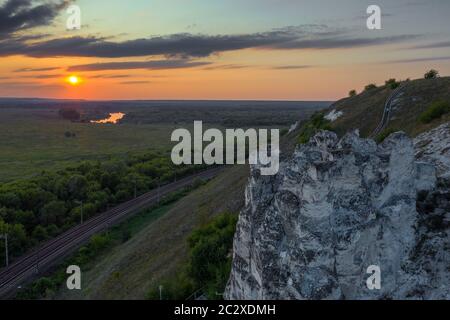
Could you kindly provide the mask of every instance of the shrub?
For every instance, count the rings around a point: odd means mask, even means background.
[[[378,87],[374,84],[369,84],[365,86],[365,91],[369,91],[377,88]]]
[[[390,88],[394,90],[395,89],[399,87],[400,86],[400,82],[397,82],[395,78],[392,78],[390,79],[386,81],[385,80],[385,85]]]
[[[349,97],[353,97],[357,95],[357,94],[356,90],[352,90],[350,91],[349,92]]]
[[[445,114],[450,112],[450,106],[449,102],[445,101],[436,101],[429,106],[426,111],[425,111],[420,115],[419,120],[423,123],[429,123],[433,120],[441,117]]]
[[[317,133],[317,131],[322,130],[334,131],[330,124],[330,121],[324,118],[324,114],[322,113],[315,113],[307,123],[305,123],[301,129],[300,134],[298,140],[300,144],[304,144],[308,142],[313,135]]]
[[[434,79],[438,77],[439,76],[439,72],[436,70],[433,69],[429,70],[429,71],[425,73],[424,78],[427,79]]]

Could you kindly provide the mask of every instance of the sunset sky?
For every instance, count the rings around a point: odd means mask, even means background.
[[[68,1],[0,0],[0,96],[99,99],[215,99],[334,100],[345,96],[351,88],[359,91],[367,84],[373,82],[380,84],[388,78],[419,78],[430,68],[438,69],[442,76],[450,76],[450,0],[163,0],[88,0]],[[371,4],[378,4],[382,10],[382,30],[369,30],[366,26],[366,9]],[[82,30],[66,31],[67,8],[71,3],[81,7]],[[70,83],[66,80],[75,75],[81,82]]]

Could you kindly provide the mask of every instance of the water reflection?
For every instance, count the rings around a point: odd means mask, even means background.
[[[96,121],[92,120],[91,123],[105,124],[108,123],[117,124],[118,121],[122,119],[125,115],[124,113],[119,112],[117,113],[110,113],[108,118]]]

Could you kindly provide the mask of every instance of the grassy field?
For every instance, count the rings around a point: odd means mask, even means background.
[[[174,144],[170,142],[171,132],[176,128],[192,126],[194,120],[203,120],[206,128],[213,126],[219,128],[259,127],[272,128],[286,128],[296,121],[308,117],[319,106],[328,105],[323,103],[254,102],[255,106],[250,102],[243,103],[233,102],[210,102],[212,106],[205,102],[161,102],[161,106],[154,102],[95,102],[26,101],[0,100],[0,183],[29,177],[44,170],[58,170],[81,160],[101,160],[111,157],[123,156],[146,150],[169,152]],[[73,122],[60,118],[58,112],[62,108],[73,108],[79,110],[85,120],[106,118],[109,112],[123,112],[126,114],[120,125]]]
[[[69,291],[63,286],[53,298],[60,299],[144,299],[150,287],[157,285],[163,280],[174,275],[187,259],[187,238],[196,227],[206,224],[217,214],[223,212],[236,212],[243,206],[244,198],[244,190],[248,175],[247,166],[228,167],[223,173],[213,180],[192,192],[174,204],[160,208],[148,216],[143,216],[132,222],[129,226],[132,236],[128,241],[113,247],[89,263],[88,271],[83,272],[82,291]]]
[[[25,178],[44,170],[54,170],[66,167],[76,161],[85,160],[104,159],[113,156],[118,156],[144,150],[152,150],[169,151],[171,147],[170,134],[174,127],[167,125],[123,125],[75,123],[60,119],[53,112],[46,110],[38,110],[28,113],[22,110],[10,109],[0,109],[0,181],[8,181],[20,178]],[[65,132],[75,133],[74,137],[66,137]]]

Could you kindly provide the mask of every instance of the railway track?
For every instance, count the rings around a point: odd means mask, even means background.
[[[67,231],[55,238],[43,244],[27,254],[21,257],[8,267],[0,270],[0,298],[8,298],[12,296],[21,285],[30,281],[34,278],[46,271],[72,253],[83,244],[87,242],[92,236],[109,228],[136,213],[157,203],[161,197],[162,197],[191,185],[197,179],[209,179],[215,177],[223,168],[213,168],[162,186],[158,190],[153,190],[138,197],[115,207]]]

